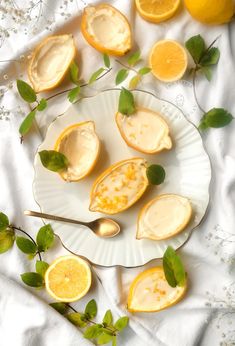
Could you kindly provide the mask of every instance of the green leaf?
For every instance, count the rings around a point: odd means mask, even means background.
[[[37,247],[31,240],[24,237],[18,237],[20,236],[16,237],[16,243],[18,247],[23,253],[28,254],[35,254],[37,250]]]
[[[79,81],[78,79],[79,69],[77,64],[73,61],[70,66],[69,69],[70,75],[70,79],[73,83],[77,85]]]
[[[220,56],[220,52],[218,48],[213,47],[208,50],[210,51],[205,52],[202,57],[200,61],[200,65],[204,66],[208,66],[215,65],[219,62]]]
[[[80,86],[78,86],[69,91],[68,96],[69,101],[72,103],[75,101],[76,101],[81,89]]]
[[[104,68],[100,68],[92,74],[89,80],[89,84],[91,84],[97,80],[97,79],[105,70]]]
[[[137,86],[141,79],[142,78],[138,75],[137,75],[133,77],[132,77],[129,83],[129,88],[131,89],[135,89]]]
[[[114,326],[117,330],[121,331],[128,325],[129,319],[127,316],[122,316],[124,317],[119,318],[114,325]]]
[[[36,265],[36,272],[42,276],[43,277],[44,277],[47,269],[48,269],[49,265],[47,262],[43,261],[41,261],[37,260]]]
[[[105,314],[103,320],[103,324],[104,322],[105,326],[108,326],[112,324],[113,320],[113,318],[111,310],[107,310]]]
[[[147,168],[146,173],[149,183],[153,185],[158,185],[164,182],[165,178],[165,171],[163,167],[159,165],[154,164],[152,165],[151,165]]]
[[[104,65],[108,68],[110,68],[110,60],[109,56],[105,53],[104,52],[103,57]]]
[[[123,82],[127,77],[129,72],[127,71],[129,70],[124,69],[120,69],[122,70],[119,70],[116,76],[115,83],[117,85]]]
[[[121,93],[120,91],[118,110],[119,112],[125,115],[130,115],[134,113],[136,109],[135,104],[134,97],[132,93],[128,90],[124,88],[122,88]]]
[[[48,224],[44,226],[39,229],[36,239],[36,242],[38,246],[39,251],[45,251],[51,247],[52,247],[54,240],[54,233],[50,224]]]
[[[204,129],[211,127],[212,128],[221,128],[226,126],[231,123],[232,120],[234,119],[232,115],[226,110],[222,108],[213,108],[204,115],[199,126],[199,128],[203,130]]]
[[[44,111],[42,110],[46,109],[47,105],[47,100],[43,98],[39,101],[39,103],[37,107],[38,112],[39,111]]]
[[[144,68],[140,68],[138,72],[140,75],[144,75],[149,73],[151,70],[151,68],[147,67],[142,67]]]
[[[181,286],[185,286],[184,285],[186,281],[186,275],[183,264],[180,258],[176,253],[174,249],[170,246],[168,246],[168,247],[164,254],[163,259],[163,266],[165,277],[168,283],[171,287]]]
[[[31,111],[25,118],[21,124],[19,130],[19,132],[22,136],[28,133],[28,132],[31,128],[33,124],[34,118],[35,120],[36,110],[33,111]]]
[[[15,236],[14,231],[10,230],[2,230],[0,233],[0,254],[1,254],[8,251],[13,245],[14,244]]]
[[[43,166],[49,170],[53,171],[54,172],[58,172],[64,170],[68,167],[68,160],[65,156],[65,155],[59,152],[52,150],[44,150],[40,152],[39,151],[39,155]]]
[[[112,341],[112,346],[117,346],[117,337],[115,336],[113,336]]]
[[[212,72],[210,67],[206,66],[204,67],[202,67],[201,70],[203,74],[204,74],[208,81],[211,81],[212,77]]]
[[[3,214],[5,213],[0,212],[0,231],[5,231],[8,226],[9,226],[9,220],[7,216],[8,215]]]
[[[141,51],[140,53],[140,51],[137,51],[135,52],[129,56],[127,62],[128,60],[128,64],[131,66],[135,66],[140,60]]]
[[[190,38],[190,39],[186,41],[185,45],[187,49],[191,55],[195,63],[198,64],[203,55],[203,54],[205,50],[205,44],[204,39],[200,36],[202,35],[197,35]]]
[[[85,314],[88,314],[90,318],[94,318],[96,316],[97,312],[97,305],[95,300],[93,299],[90,301],[89,301],[85,308]]]
[[[31,103],[35,102],[37,98],[35,91],[34,91],[30,85],[22,80],[17,80],[17,88],[20,95],[26,102]]]
[[[92,339],[97,337],[98,336],[102,333],[102,329],[99,325],[95,324],[97,325],[93,325],[87,328],[84,332],[83,336],[88,339]]]
[[[75,313],[70,313],[66,315],[67,319],[76,326],[80,327],[81,328],[85,327],[87,324],[86,322],[81,319],[81,314],[77,312],[76,313],[74,312]]]
[[[112,342],[113,336],[109,334],[104,333],[100,335],[97,340],[97,344],[100,345],[109,343],[111,340]]]
[[[35,272],[26,272],[28,273],[21,274],[21,278],[23,282],[27,285],[31,287],[42,287],[44,285],[44,281],[42,276],[39,274]]]
[[[68,307],[65,303],[61,302],[56,302],[48,304],[58,312],[63,315],[67,312],[68,308]]]

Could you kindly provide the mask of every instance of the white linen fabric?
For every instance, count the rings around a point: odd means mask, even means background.
[[[190,239],[180,251],[188,273],[189,287],[186,297],[178,305],[158,313],[147,313],[128,314],[125,308],[129,286],[136,275],[147,268],[157,265],[161,261],[155,260],[143,267],[128,269],[119,267],[111,268],[94,267],[94,283],[88,295],[73,306],[79,310],[83,308],[88,300],[95,298],[99,306],[99,319],[109,307],[116,317],[127,314],[130,318],[129,328],[118,337],[118,344],[122,346],[198,346],[235,345],[235,215],[234,211],[235,193],[235,135],[235,124],[231,123],[227,128],[209,131],[202,136],[211,160],[213,174],[210,192],[211,199],[207,214],[203,222],[193,233]],[[73,32],[78,47],[81,64],[81,74],[86,81],[92,72],[102,64],[101,55],[87,44],[81,35],[79,27],[81,10],[88,2],[72,0],[15,1],[3,0],[0,5],[0,103],[0,168],[0,210],[8,215],[12,223],[25,229],[33,236],[41,225],[40,220],[23,217],[23,209],[37,209],[32,192],[34,154],[45,133],[48,124],[69,106],[61,97],[48,109],[46,118],[42,114],[38,120],[38,125],[21,146],[19,142],[18,127],[28,109],[12,87],[12,82],[22,74],[27,64],[27,56],[34,45],[43,37],[52,32]],[[0,278],[0,344],[4,346],[58,346],[93,345],[90,341],[84,339],[80,331],[45,303],[52,301],[44,292],[30,289],[21,282],[20,274],[32,270],[34,265],[15,246],[8,252],[1,255]],[[183,8],[172,20],[159,24],[152,24],[145,21],[136,13],[132,1],[107,1],[125,14],[130,21],[132,28],[135,48],[140,48],[144,60],[146,61],[150,48],[157,40],[165,38],[175,39],[183,43],[190,37],[200,33],[208,44],[219,36],[217,44],[221,52],[220,62],[214,71],[211,83],[200,77],[197,86],[198,97],[204,109],[208,110],[213,107],[224,107],[235,115],[235,86],[234,82],[235,70],[235,22],[221,26],[205,26],[193,20]],[[175,103],[180,102],[181,107],[190,120],[198,124],[201,114],[195,104],[190,83],[183,82],[166,85],[159,83],[149,75],[141,87],[149,90]],[[108,86],[113,86],[115,70],[86,93]],[[59,243],[44,256],[49,263],[54,258],[66,252]],[[15,58],[18,62],[1,62],[1,61]]]

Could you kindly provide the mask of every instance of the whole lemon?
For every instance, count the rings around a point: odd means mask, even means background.
[[[199,21],[203,23],[210,24],[221,24],[226,23],[230,21],[234,13],[234,0],[184,0],[185,5],[192,17]]]

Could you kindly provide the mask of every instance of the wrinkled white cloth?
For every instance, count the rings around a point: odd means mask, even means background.
[[[210,156],[213,171],[210,191],[211,199],[206,218],[193,233],[189,241],[180,250],[189,278],[189,288],[186,297],[178,305],[158,313],[147,313],[128,314],[125,308],[129,286],[136,274],[161,262],[157,260],[139,268],[127,269],[119,267],[111,268],[94,267],[94,283],[88,295],[74,306],[80,311],[89,299],[95,298],[98,304],[100,320],[109,307],[116,317],[127,314],[130,318],[129,328],[122,333],[118,339],[118,344],[122,346],[204,346],[235,345],[235,295],[234,291],[235,273],[235,215],[234,211],[235,193],[235,135],[235,126],[233,122],[226,128],[208,131],[203,137],[204,144]],[[48,109],[47,116],[38,118],[38,124],[22,146],[19,142],[18,128],[23,116],[28,110],[11,87],[11,81],[23,74],[29,52],[42,37],[58,30],[63,33],[73,32],[77,43],[81,65],[81,74],[86,80],[92,72],[102,64],[101,55],[86,43],[79,30],[81,10],[88,2],[82,1],[47,0],[43,1],[3,0],[0,5],[0,60],[16,59],[23,62],[0,62],[0,89],[5,93],[0,98],[1,105],[0,112],[0,210],[6,213],[14,224],[20,226],[34,236],[41,224],[40,220],[23,217],[23,209],[37,209],[32,192],[34,154],[45,133],[48,124],[68,107],[68,103],[60,99]],[[46,304],[51,301],[45,292],[29,289],[20,280],[21,273],[33,270],[33,264],[15,247],[0,257],[0,344],[4,346],[60,346],[91,345],[91,342],[83,338],[82,333]],[[221,26],[206,26],[194,21],[183,8],[172,20],[159,24],[152,24],[143,20],[136,12],[132,1],[118,1],[108,1],[124,13],[130,21],[132,29],[134,46],[140,49],[145,61],[151,47],[157,40],[165,38],[175,39],[183,43],[191,36],[201,34],[208,44],[220,35],[217,44],[221,52],[220,62],[213,72],[213,80],[209,83],[199,76],[197,87],[198,97],[204,109],[208,110],[213,107],[225,107],[235,116],[235,22]],[[190,83],[177,83],[165,86],[148,76],[142,86],[175,103],[180,102],[181,107],[190,120],[198,124],[201,114],[195,104]],[[67,252],[58,243],[44,258],[49,262],[54,258]],[[99,89],[105,86],[113,86],[115,71],[93,88]]]

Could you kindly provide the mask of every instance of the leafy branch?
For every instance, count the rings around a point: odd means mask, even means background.
[[[192,69],[193,93],[198,107],[203,114],[199,125],[199,129],[204,130],[211,128],[220,128],[226,126],[234,119],[232,115],[226,110],[222,108],[213,108],[209,111],[205,111],[199,102],[196,91],[196,79],[198,72],[202,73],[206,77],[209,82],[212,78],[212,68],[218,64],[220,57],[220,52],[218,48],[214,46],[219,37],[217,37],[207,48],[204,40],[200,35],[196,35],[187,40],[185,44],[186,47],[193,59],[195,65]]]

